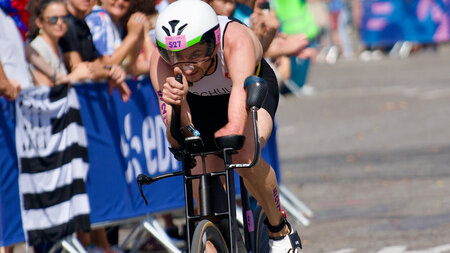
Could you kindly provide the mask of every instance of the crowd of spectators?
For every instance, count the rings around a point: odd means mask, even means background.
[[[9,11],[11,6],[1,6],[0,19],[0,96],[13,101],[21,90],[40,85],[52,86],[92,80],[108,80],[111,92],[114,87],[118,90],[123,101],[127,101],[132,94],[125,81],[127,75],[135,77],[148,74],[150,57],[155,49],[154,27],[157,14],[173,0],[92,0],[88,1],[74,0],[33,0],[28,3],[27,8],[29,17],[21,20],[29,20],[28,24],[20,23],[18,18],[11,18]],[[359,51],[355,37],[361,14],[358,0],[283,0],[272,0],[270,4],[262,0],[204,0],[212,6],[219,15],[232,16],[244,23],[254,31],[263,46],[265,56],[276,71],[281,91],[298,94],[298,89],[304,85],[309,61],[323,61],[334,64],[338,59],[353,59]],[[113,249],[104,229],[98,229],[91,233],[78,235],[84,246],[94,243],[103,251],[112,253]],[[298,67],[307,69],[303,72],[303,81],[295,76]],[[25,39],[22,35],[23,25],[29,25]],[[27,0],[10,0],[24,2]]]

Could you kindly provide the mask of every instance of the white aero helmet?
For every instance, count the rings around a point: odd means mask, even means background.
[[[171,65],[176,63],[177,53],[196,44],[202,43],[206,43],[207,49],[205,57],[211,57],[220,41],[220,27],[216,13],[210,5],[200,0],[178,0],[171,4],[158,16],[156,24],[156,40],[159,51],[164,60]]]

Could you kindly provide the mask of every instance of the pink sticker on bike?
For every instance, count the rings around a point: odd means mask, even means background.
[[[166,46],[168,50],[181,50],[187,48],[187,44],[185,35],[178,35],[176,36],[167,36],[166,39]]]
[[[252,210],[247,210],[246,212],[247,220],[248,230],[249,232],[253,232],[255,229],[254,221],[253,216]]]

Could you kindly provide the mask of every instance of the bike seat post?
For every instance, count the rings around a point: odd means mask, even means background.
[[[191,245],[191,239],[193,235],[195,226],[194,225],[194,221],[195,217],[194,210],[193,189],[192,180],[191,176],[190,169],[186,169],[184,163],[183,165],[183,169],[185,170],[184,183],[185,205],[186,228],[187,240],[188,245]],[[188,247],[188,252],[190,252],[190,247]]]
[[[231,153],[224,150],[224,162],[226,170],[226,177],[227,199],[227,203],[229,216],[229,220],[228,220],[230,244],[229,246],[230,252],[238,252],[238,248],[236,234],[234,223],[236,220],[236,206],[235,189],[234,174],[234,170],[229,168],[229,164],[233,164],[232,163]]]
[[[206,171],[205,155],[202,155],[203,172],[199,179],[200,180],[199,185],[199,192],[200,216],[204,217],[211,216],[213,213],[210,202],[211,198],[212,187],[211,183],[212,183],[211,177]]]

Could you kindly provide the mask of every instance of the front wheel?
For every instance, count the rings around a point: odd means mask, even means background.
[[[196,227],[192,238],[191,253],[228,253],[229,251],[226,242],[217,226],[209,220],[202,220]]]
[[[266,216],[264,212],[261,207],[261,206],[258,205],[255,210],[254,213],[254,219],[256,227],[255,235],[256,237],[256,253],[268,253],[269,251],[269,245],[268,240],[269,242],[268,230],[267,226],[264,223],[265,218],[266,220]]]

